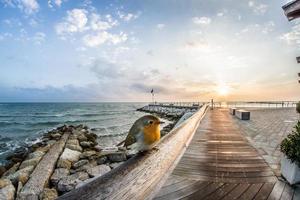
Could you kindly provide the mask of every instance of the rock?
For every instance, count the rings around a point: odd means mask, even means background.
[[[74,173],[82,171],[85,172],[89,169],[95,166],[97,166],[97,162],[94,160],[91,161],[87,164],[80,167],[74,170],[76,171]]]
[[[68,161],[70,160],[65,160],[59,159],[59,161],[57,163],[57,168],[63,168],[70,169],[72,165],[72,162]]]
[[[56,143],[56,140],[50,140],[46,143],[48,143],[49,146],[50,144],[50,146]]]
[[[125,162],[120,162],[118,163],[111,163],[110,166],[113,170],[114,169],[118,167]]]
[[[70,173],[68,169],[64,168],[59,168],[55,169],[55,170],[50,179],[51,183],[55,186],[57,186],[58,182],[63,178],[68,176]]]
[[[20,167],[18,168],[20,169],[27,168],[25,167],[32,166],[36,166],[38,164],[42,157],[35,157],[37,158],[33,158],[28,160],[23,161]]]
[[[79,160],[79,156],[82,154],[80,152],[76,151],[66,148],[65,149],[60,158],[60,159],[65,160],[72,161],[70,162],[75,162]]]
[[[79,141],[80,142],[87,141],[88,140],[86,136],[84,135],[86,134],[80,133],[77,137],[77,138]]]
[[[32,159],[37,157],[41,157],[46,153],[41,151],[40,151],[37,151],[33,152],[28,155],[28,159]]]
[[[91,156],[96,155],[97,152],[92,150],[88,151],[83,152],[80,156],[80,159],[86,159],[84,158],[91,159],[92,159]]]
[[[51,145],[50,144],[46,145],[47,146],[37,148],[36,151],[40,151],[45,153],[50,149]]]
[[[19,182],[23,183],[22,184],[22,185],[26,185],[25,184],[28,180],[29,179],[29,175],[23,172],[21,174],[20,172],[19,179],[18,178]]]
[[[0,177],[6,172],[6,168],[4,166],[0,166]]]
[[[5,187],[10,184],[11,184],[11,181],[8,179],[0,179],[0,189],[4,188]]]
[[[127,147],[122,146],[118,147],[118,150],[121,151],[126,151],[127,149],[125,148]]]
[[[95,151],[98,151],[99,152],[103,150],[101,147],[102,146],[97,145],[94,147]]]
[[[118,162],[125,161],[127,160],[126,153],[124,152],[114,152],[116,153],[109,154],[107,155],[108,159],[112,162]]]
[[[67,143],[66,148],[77,151],[82,152],[82,147],[79,145],[68,144]]]
[[[79,145],[79,141],[76,139],[70,139],[70,136],[69,139],[67,142],[67,144],[72,145]],[[74,137],[74,136],[73,135],[73,137]]]
[[[15,195],[15,191],[16,191],[14,186],[13,185],[9,180],[8,182],[6,181],[5,180],[6,184],[6,185],[0,189],[0,200],[13,200]]]
[[[104,154],[108,154],[116,152],[118,152],[118,147],[108,147],[104,148],[101,152]]]
[[[6,178],[11,180],[14,185],[16,185],[18,183],[20,175],[21,176],[25,176],[29,177],[30,173],[33,171],[34,167],[35,166],[28,166],[28,167],[21,169],[10,175],[6,177]]]
[[[7,171],[3,174],[3,177],[5,177],[10,175],[16,172],[20,165],[20,163],[17,163],[15,164]]]
[[[24,185],[23,185],[21,181],[19,181],[17,186],[17,190],[16,194],[17,198],[20,193]]]
[[[39,199],[42,200],[53,200],[57,198],[58,197],[58,193],[57,192],[54,188],[50,189],[51,188],[45,188],[41,194]]]
[[[89,163],[90,162],[86,159],[82,159],[84,160],[79,160],[79,161],[73,164],[73,168],[76,169],[80,167]]]
[[[110,171],[111,170],[109,166],[105,165],[100,165],[96,166],[87,170],[87,173],[91,176],[89,177],[101,176],[106,173]]]
[[[103,157],[100,157],[96,160],[98,165],[105,164],[103,163],[107,162],[107,160],[108,160],[106,156],[101,156]]]
[[[85,137],[87,137],[88,141],[90,141],[94,143],[96,142],[97,136],[96,134],[92,133],[88,133],[90,132],[86,133],[85,132]]]
[[[14,159],[13,158],[17,159],[21,159],[22,160],[26,158],[26,157],[29,153],[27,148],[25,147],[20,147],[16,149],[12,154],[12,155],[9,156],[5,159],[10,160]]]
[[[94,143],[92,142],[86,141],[82,141],[81,143],[80,141],[80,145],[84,148],[87,148],[95,146],[94,145]]]
[[[54,133],[50,135],[50,138],[55,140],[59,140],[61,138],[61,134],[59,133]]]
[[[77,184],[89,178],[88,174],[84,172],[78,172],[78,173],[62,178],[58,183],[57,187],[58,191],[63,192],[67,192],[75,188]]]

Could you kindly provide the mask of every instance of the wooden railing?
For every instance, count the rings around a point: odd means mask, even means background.
[[[104,199],[150,199],[154,197],[177,164],[190,142],[201,120],[205,114],[209,105],[205,104],[192,116],[178,127],[165,136],[161,140],[157,145],[157,150],[152,150],[146,153],[140,153],[133,157],[123,164],[104,175],[95,179],[92,181],[58,198],[61,200],[66,199],[70,200],[71,199],[85,200]]]
[[[274,108],[279,108],[292,107],[296,107],[297,101],[241,101],[233,102],[235,101],[232,101],[228,102],[214,102],[214,107],[255,107]],[[211,107],[211,104],[210,105]]]

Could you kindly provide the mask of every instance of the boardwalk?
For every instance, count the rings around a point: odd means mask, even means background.
[[[256,150],[241,133],[239,127],[228,113],[227,110],[217,109],[213,111],[209,111],[201,123],[196,132],[193,139],[179,163],[165,184],[157,195],[155,199],[210,199],[214,200],[221,199],[282,199],[300,199],[300,190],[292,188],[284,182],[277,179],[272,170]]]

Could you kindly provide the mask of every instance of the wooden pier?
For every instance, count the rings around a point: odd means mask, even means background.
[[[235,199],[278,199],[293,200],[300,199],[300,188],[294,189],[284,182],[279,180],[274,174],[272,170],[258,153],[255,148],[250,145],[247,140],[241,133],[229,114],[227,109],[216,109],[207,113],[204,119],[199,126],[188,148],[173,172],[155,198],[156,200],[169,199],[210,199],[214,200],[221,199],[226,199],[230,200]]]
[[[280,177],[276,177],[272,170],[256,150],[247,140],[240,130],[238,125],[234,121],[228,110],[220,108],[213,110],[209,110],[207,104],[199,109],[195,114],[178,127],[165,136],[157,146],[157,150],[153,150],[143,154],[138,154],[119,167],[100,177],[96,178],[92,181],[58,198],[61,199],[81,199],[85,200],[94,199],[155,199],[159,200],[164,199],[210,199],[214,200],[221,199],[243,199],[247,200],[254,199],[273,199],[296,200],[300,199],[300,188],[296,186],[292,187],[285,183]]]

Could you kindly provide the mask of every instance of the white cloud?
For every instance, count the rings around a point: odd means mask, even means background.
[[[295,43],[299,45],[300,43],[300,24],[295,24],[297,25],[293,26],[291,31],[280,36],[280,39],[283,40],[289,44],[295,44]]]
[[[266,13],[267,9],[268,9],[268,5],[264,4],[259,4],[253,1],[249,1],[248,4],[248,6],[252,9],[255,14],[262,15],[265,13]]]
[[[261,24],[252,24],[248,25],[239,32],[235,34],[238,36],[239,36],[243,34],[248,34],[257,33],[259,32],[263,34],[268,34],[274,31],[275,23],[272,21],[268,21],[268,22]]]
[[[127,14],[120,12],[116,13],[118,14],[119,18],[127,22],[129,22],[129,21],[137,19],[139,17],[140,13],[135,14],[131,13],[127,13]]]
[[[165,28],[165,24],[157,24],[156,28],[157,26],[157,29],[161,29]]]
[[[211,18],[207,17],[196,17],[192,18],[193,23],[199,25],[209,25],[211,22]]]
[[[32,39],[33,40],[35,44],[40,45],[41,44],[45,41],[46,35],[45,33],[41,32],[37,32]]]
[[[67,15],[62,22],[59,23],[55,26],[56,32],[62,39],[66,39],[69,37],[73,39],[76,36],[80,36],[82,41],[85,46],[90,47],[94,47],[99,46],[105,43],[107,43],[115,45],[128,40],[128,35],[122,32],[118,34],[111,33],[111,29],[119,24],[117,20],[113,19],[111,15],[106,15],[102,16],[94,12],[90,13],[84,9],[74,9],[70,11],[67,11]]]
[[[39,8],[39,5],[37,1],[35,0],[5,0],[3,1],[5,6],[16,7],[18,8],[25,13],[25,14],[30,15],[34,13],[38,12]]]
[[[88,22],[87,14],[88,12],[84,9],[74,9],[70,11],[67,11],[67,17],[65,18],[63,22],[59,23],[55,26],[56,32],[57,34],[61,35],[70,33],[70,34],[78,32],[81,32],[85,30],[87,22]]]
[[[94,47],[99,46],[107,42],[114,44],[117,44],[123,42],[127,40],[127,36],[126,34],[121,32],[120,34],[110,34],[110,33],[106,31],[102,31],[95,34],[88,34],[83,37],[83,42],[86,46],[90,47]]]
[[[61,7],[63,0],[48,0],[48,7],[53,8],[53,4],[54,4],[58,7]]]

